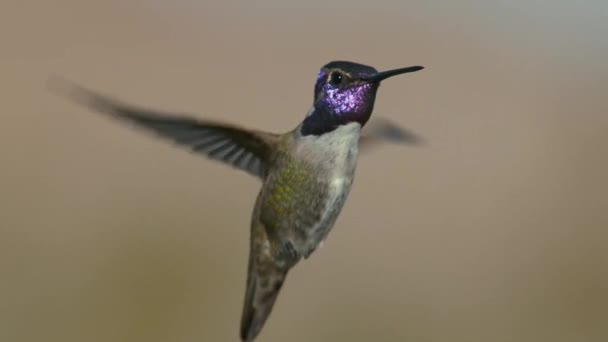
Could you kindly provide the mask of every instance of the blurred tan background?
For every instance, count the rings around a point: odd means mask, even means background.
[[[384,69],[419,64],[428,69],[384,82],[379,94],[374,115],[391,119],[425,137],[427,145],[419,147],[384,145],[362,155],[352,195],[325,246],[292,272],[259,341],[608,341],[608,132],[608,3],[604,1],[458,1],[274,1],[210,3],[190,0],[160,1],[8,1],[0,5],[0,157],[0,341],[114,342],[119,341],[237,341],[244,290],[250,216],[259,183],[247,175],[193,155],[86,110],[49,93],[44,86],[49,75],[59,75],[130,102],[277,131],[289,130],[303,118],[311,103],[317,68],[334,59],[348,59]]]

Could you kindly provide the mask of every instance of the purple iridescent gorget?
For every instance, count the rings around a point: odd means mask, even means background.
[[[328,84],[323,87],[323,91],[325,95],[322,101],[331,109],[333,113],[338,115],[351,114],[363,114],[368,108],[370,104],[369,101],[371,96],[374,91],[374,85],[367,83],[362,83],[360,84],[352,85],[345,89],[335,88]]]
[[[300,135],[320,135],[332,131],[341,125],[357,122],[362,126],[366,124],[372,114],[376,93],[382,80],[400,74],[422,70],[421,66],[415,66],[379,72],[374,68],[370,66],[344,61],[335,61],[324,65],[318,74],[315,86],[314,104],[300,127]]]
[[[328,73],[322,69],[318,74],[316,85],[316,94],[323,105],[327,107],[332,113],[337,115],[352,114],[362,114],[369,109],[369,101],[373,99],[373,95],[375,92],[376,85],[371,83],[357,82],[343,87],[335,86],[326,81],[328,77]]]
[[[309,117],[305,120],[303,134],[321,134],[332,130],[341,125],[351,122],[359,122],[362,126],[366,123],[372,112],[376,92],[378,84],[358,80],[359,77],[373,74],[372,70],[355,75],[350,75],[342,74],[345,79],[344,84],[336,85],[331,83],[328,79],[333,71],[331,70],[323,69],[318,73],[315,88],[315,97],[314,108],[310,112]]]

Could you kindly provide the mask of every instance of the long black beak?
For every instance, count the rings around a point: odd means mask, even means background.
[[[406,68],[395,69],[377,73],[373,75],[360,78],[364,81],[369,82],[379,82],[390,77],[397,75],[418,71],[425,68],[421,66],[411,66]]]

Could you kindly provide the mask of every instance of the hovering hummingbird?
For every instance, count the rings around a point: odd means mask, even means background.
[[[271,311],[288,273],[300,260],[308,258],[323,242],[332,228],[349,194],[355,174],[362,128],[370,119],[380,82],[390,77],[423,69],[420,65],[380,72],[370,66],[344,61],[334,61],[321,68],[316,79],[313,104],[302,122],[290,131],[280,134],[244,128],[231,124],[196,119],[190,116],[165,113],[123,103],[66,81],[62,83],[62,92],[92,109],[144,128],[206,157],[223,162],[259,178],[262,182],[251,219],[250,248],[246,288],[240,331],[241,341],[253,341],[259,334]]]

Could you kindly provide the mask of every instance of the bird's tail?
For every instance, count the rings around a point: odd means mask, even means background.
[[[279,269],[273,265],[263,265],[269,267],[254,267],[252,259],[250,261],[245,299],[241,322],[240,335],[242,341],[247,342],[252,342],[258,335],[271,312],[276,299],[281,289],[287,274],[289,270],[283,269]]]

